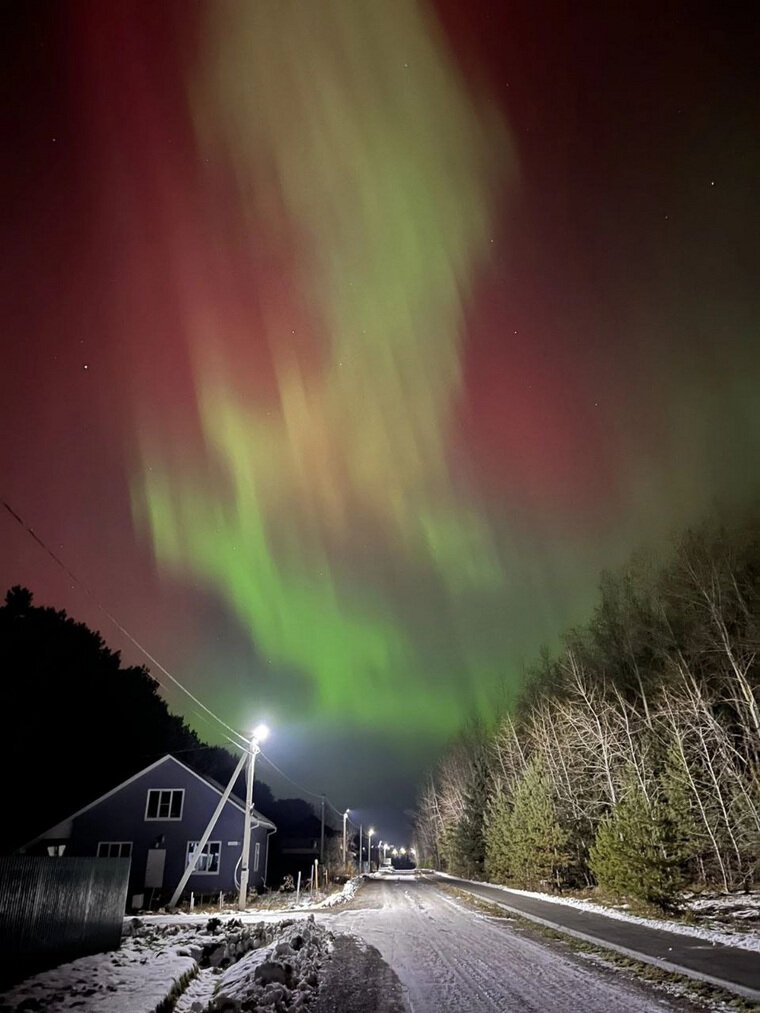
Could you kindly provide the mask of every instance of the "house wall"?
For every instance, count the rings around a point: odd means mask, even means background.
[[[146,771],[116,792],[74,819],[65,855],[97,855],[98,843],[104,841],[131,841],[132,847],[128,904],[134,907],[134,895],[145,894],[145,905],[151,901],[151,890],[146,888],[146,867],[149,851],[165,849],[162,884],[153,895],[153,901],[167,901],[178,883],[185,868],[188,841],[199,841],[220,798],[220,794],[170,757],[159,765]],[[228,801],[222,811],[209,840],[221,842],[219,873],[194,873],[189,879],[182,896],[235,891],[235,868],[241,857],[244,815],[241,809]],[[146,819],[146,806],[149,789],[185,789],[181,819]],[[251,834],[250,871],[249,881],[252,888],[263,886],[266,858],[267,834],[265,827],[254,827]],[[258,869],[254,865],[257,842],[259,846]]]

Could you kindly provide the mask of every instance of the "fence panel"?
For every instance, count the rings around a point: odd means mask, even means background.
[[[120,943],[128,883],[130,860],[126,858],[98,858],[10,856],[0,858],[0,977],[4,985],[40,970],[89,954],[118,948]]]

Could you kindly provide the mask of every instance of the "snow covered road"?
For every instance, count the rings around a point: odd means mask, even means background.
[[[573,1013],[608,1013],[612,1010],[624,1010],[628,1013],[660,1013],[664,1010],[686,1008],[618,976],[610,974],[511,928],[509,920],[494,918],[463,907],[438,888],[411,875],[400,875],[367,882],[350,908],[330,916],[331,931],[355,934],[377,948],[400,978],[413,1013],[484,1013],[494,1011],[531,1011]]]

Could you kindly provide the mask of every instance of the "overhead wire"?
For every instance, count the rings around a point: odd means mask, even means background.
[[[248,748],[248,739],[243,734],[228,724],[207,706],[178,679],[136,639],[98,598],[85,582],[80,579],[49,547],[10,505],[3,498],[0,502],[14,519],[93,602],[126,639],[131,643],[178,688],[188,696],[204,713],[195,712],[197,716],[211,725],[209,718],[214,719],[222,728],[236,736],[239,742],[223,732],[219,734],[237,748]],[[342,820],[343,814],[327,797],[324,793],[317,793],[296,781],[288,775],[264,753],[260,752],[261,757],[282,777],[300,791],[322,801]],[[151,672],[151,676],[167,691],[167,686]]]
[[[3,498],[2,505],[17,522],[53,560],[67,575],[93,602],[96,606],[121,633],[125,637],[178,688],[209,716],[215,720],[227,731],[238,737],[247,745],[245,738],[216,714],[188,689],[151,654],[119,621],[91,590],[49,547],[7,502]],[[239,743],[225,735],[227,739],[240,749]],[[157,682],[167,689],[159,679],[154,676]]]
[[[300,791],[321,801],[324,800],[326,806],[334,812],[342,820],[343,814],[329,799],[324,793],[317,793],[296,781],[279,768],[279,766],[269,757],[262,750],[259,755],[268,764],[281,776],[292,785]]]

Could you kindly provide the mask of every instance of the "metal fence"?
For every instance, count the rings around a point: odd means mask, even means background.
[[[128,883],[130,860],[126,858],[95,858],[11,856],[0,858],[0,978],[4,985],[46,968],[89,954],[118,948],[120,943]]]

